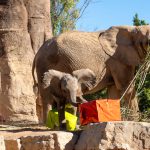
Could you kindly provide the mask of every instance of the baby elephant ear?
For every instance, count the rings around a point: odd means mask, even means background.
[[[90,90],[95,86],[96,82],[96,76],[94,72],[92,70],[88,69],[79,69],[81,70],[77,70],[72,73],[74,77],[75,76],[78,80],[78,81],[81,85],[81,87],[84,93],[85,90],[86,91]]]
[[[61,72],[56,70],[48,70],[48,72],[45,72],[43,78],[43,88],[47,88],[50,84],[53,79],[56,78],[58,78],[56,79],[60,81],[64,74],[64,73]]]

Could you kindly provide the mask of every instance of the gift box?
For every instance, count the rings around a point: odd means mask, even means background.
[[[111,99],[102,99],[100,100],[95,100],[85,103],[84,103],[79,106],[80,116],[80,123],[81,125],[85,125],[89,123],[103,122],[114,121],[119,121],[121,120],[120,107],[120,100],[118,99],[113,100]]]

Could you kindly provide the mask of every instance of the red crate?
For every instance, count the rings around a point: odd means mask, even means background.
[[[100,100],[95,100],[85,103],[84,103],[79,106],[80,116],[80,121],[81,125],[85,125],[89,123],[103,122],[114,121],[119,121],[121,120],[120,107],[120,101],[119,99],[115,100],[109,99],[102,99]]]

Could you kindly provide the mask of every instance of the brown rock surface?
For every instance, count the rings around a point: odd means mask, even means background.
[[[31,39],[32,47],[35,53],[37,52],[38,48],[42,45],[44,41],[50,38],[51,38],[52,34],[52,30],[50,30],[51,26],[50,17],[50,0],[38,0],[38,3],[37,0],[24,0],[24,3],[26,7],[28,14],[28,31],[30,35]]]
[[[5,139],[5,144],[6,150],[20,150],[21,146],[20,141],[20,139]]]
[[[0,150],[5,150],[5,146],[4,137],[0,135]]]
[[[150,123],[128,122],[109,122],[107,123],[100,123],[86,126],[84,130],[79,132],[72,132],[54,131],[50,131],[45,128],[46,127],[34,128],[18,128],[20,129],[9,127],[7,131],[0,131],[0,135],[4,136],[0,139],[0,150],[5,150],[5,146],[7,150],[75,150],[130,150],[150,150]],[[4,143],[5,141],[5,145],[4,147]]]
[[[10,130],[12,131],[0,131],[0,135],[1,133],[3,135],[5,140],[6,150],[65,150],[73,150],[75,144],[78,138],[77,134],[74,134],[70,132],[56,131],[43,131],[41,130],[37,131],[33,130],[29,131],[14,131]],[[4,141],[3,138],[2,140]],[[1,146],[0,149],[1,150]]]
[[[81,134],[77,144],[75,150],[149,150],[150,148],[150,124],[148,123],[128,122],[110,122],[106,123],[101,123],[87,126],[83,132]]]
[[[7,0],[0,4],[0,125],[2,122],[25,123],[37,122],[36,107],[36,102],[35,97],[33,93],[32,87],[33,85],[33,81],[31,73],[31,68],[34,55],[38,49],[44,41],[52,36],[50,30],[50,11],[49,0],[38,0],[38,2],[34,0]]]

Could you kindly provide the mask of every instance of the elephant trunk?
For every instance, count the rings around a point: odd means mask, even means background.
[[[150,38],[148,41],[148,46],[150,46]]]
[[[70,99],[70,104],[75,107],[78,107],[80,103],[74,102],[73,103]]]
[[[77,103],[76,100],[76,95],[72,94],[74,95],[71,95],[71,97],[69,101],[69,103],[75,107],[79,107],[77,106],[81,103]]]

